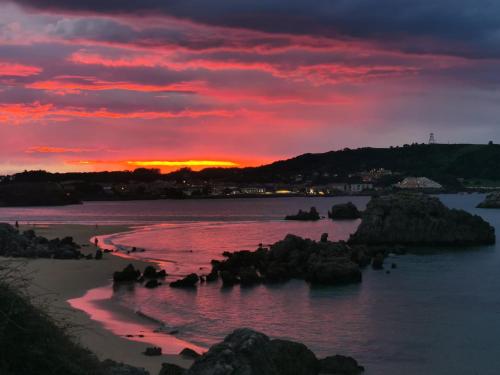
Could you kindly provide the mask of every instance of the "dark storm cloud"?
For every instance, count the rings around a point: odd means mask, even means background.
[[[482,58],[500,56],[500,47],[498,34],[500,27],[500,3],[489,0],[439,0],[435,1],[397,0],[274,0],[259,1],[241,0],[213,0],[209,2],[205,0],[144,0],[139,2],[132,0],[85,1],[57,0],[16,0],[19,4],[43,10],[53,10],[113,14],[162,14],[212,25],[243,28],[275,33],[286,33],[333,37],[353,37],[373,40],[383,43],[390,43],[396,48],[417,52],[444,53]],[[123,37],[115,33],[116,38]],[[125,35],[128,30],[121,30]]]

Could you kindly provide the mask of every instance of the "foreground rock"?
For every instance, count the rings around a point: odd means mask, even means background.
[[[331,242],[324,238],[319,242],[288,234],[283,241],[279,241],[267,248],[260,247],[255,251],[240,251],[232,253],[224,253],[226,259],[222,261],[213,260],[211,274],[220,274],[224,286],[231,286],[236,284],[251,285],[264,282],[265,283],[286,281],[292,278],[304,279],[314,284],[325,284],[332,285],[344,283],[357,283],[361,281],[361,274],[360,265],[364,266],[370,263],[371,257],[364,246],[351,246],[343,242]]]
[[[289,215],[285,217],[285,220],[289,220],[308,221],[316,221],[320,219],[320,216],[318,212],[315,207],[311,207],[309,212],[300,210],[299,211],[296,215]]]
[[[324,365],[304,344],[285,340],[272,340],[264,334],[248,329],[238,329],[226,337],[224,341],[211,347],[209,351],[197,359],[188,371],[186,375],[317,375],[321,372],[325,374],[352,374],[348,372],[331,372],[341,370],[340,366],[328,366],[329,362]]]
[[[105,375],[149,375],[149,372],[144,369],[131,366],[126,364],[120,363],[107,359],[102,362],[102,367]]]
[[[187,370],[177,365],[168,363],[163,363],[159,375],[182,375],[186,374]]]
[[[480,208],[500,208],[500,192],[494,192],[487,195],[484,201],[480,203],[477,207]]]
[[[9,224],[4,223],[0,223],[0,256],[35,258],[73,259],[78,259],[84,257],[80,250],[80,246],[74,242],[72,237],[66,237],[62,239],[57,238],[50,240],[44,237],[37,236],[33,230],[29,230],[22,233]]]
[[[362,222],[355,233],[351,236],[349,242],[355,244],[379,245],[384,244],[397,244],[417,246],[426,245],[441,245],[446,246],[495,244],[495,229],[480,217],[461,210],[447,208],[438,198],[419,193],[399,193],[371,199],[364,214]]]
[[[328,212],[328,217],[334,220],[351,220],[360,218],[361,214],[357,208],[351,201],[347,203],[339,204],[332,206],[332,210]]]
[[[356,375],[364,372],[364,367],[359,365],[356,360],[350,357],[339,355],[334,355],[320,360],[321,373],[325,374],[329,374]]]
[[[188,348],[184,348],[179,354],[181,356],[185,358],[191,359],[195,359],[200,357],[201,355],[192,349]]]

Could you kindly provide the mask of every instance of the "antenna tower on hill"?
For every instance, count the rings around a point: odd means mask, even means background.
[[[431,144],[435,144],[436,142],[435,138],[434,133],[430,133],[429,139],[428,143]]]

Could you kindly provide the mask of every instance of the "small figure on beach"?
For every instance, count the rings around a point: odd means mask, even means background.
[[[16,219],[15,226],[16,227],[14,228],[19,229],[19,223]]]

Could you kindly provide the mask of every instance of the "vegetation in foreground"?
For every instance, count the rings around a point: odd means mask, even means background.
[[[133,372],[128,372],[132,367],[109,361],[100,362],[94,354],[75,343],[67,332],[67,328],[56,325],[50,317],[40,308],[34,306],[27,295],[23,292],[25,280],[20,278],[18,270],[7,262],[0,266],[0,345],[0,375],[111,375],[119,373],[126,374],[148,374],[140,370]],[[117,368],[124,371],[116,372]]]

